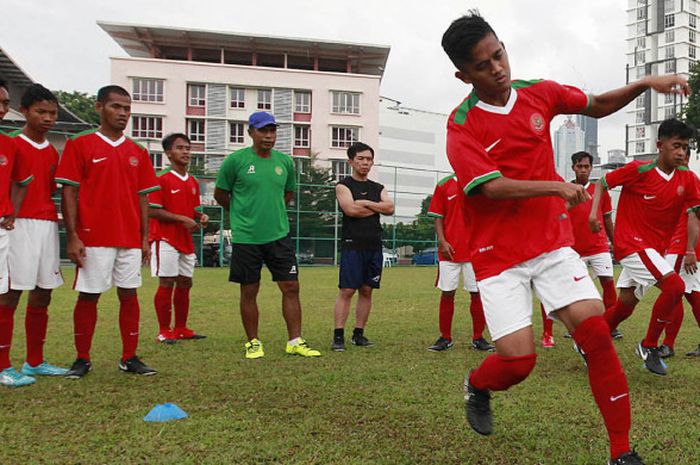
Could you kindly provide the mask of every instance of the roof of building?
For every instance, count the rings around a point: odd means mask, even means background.
[[[139,58],[153,58],[207,62],[229,64],[252,65],[250,55],[257,54],[256,66],[284,67],[322,71],[345,72],[356,74],[383,75],[390,49],[387,45],[368,44],[301,38],[294,38],[231,32],[107,22],[98,21],[98,25],[116,41],[129,56]],[[314,68],[314,57],[317,61]]]

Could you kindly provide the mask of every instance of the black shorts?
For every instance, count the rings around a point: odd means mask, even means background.
[[[374,251],[342,250],[341,254],[339,278],[339,288],[358,289],[364,286],[368,286],[375,289],[379,288],[382,274],[383,256],[383,251],[380,249]]]
[[[279,240],[264,244],[241,244],[233,243],[231,256],[229,281],[244,284],[252,284],[260,282],[262,265],[266,265],[272,275],[273,281],[298,281],[298,266],[290,237],[287,236]]]

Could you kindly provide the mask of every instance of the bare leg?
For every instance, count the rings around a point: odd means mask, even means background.
[[[259,290],[260,282],[252,284],[241,284],[240,289],[240,310],[242,321],[248,340],[256,339],[258,336],[258,329],[259,313],[256,299]]]
[[[298,281],[278,281],[277,283],[282,293],[282,303],[283,315],[287,326],[289,341],[301,336],[301,308],[299,296],[299,285]]]

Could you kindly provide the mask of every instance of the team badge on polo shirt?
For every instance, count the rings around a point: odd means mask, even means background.
[[[281,176],[283,174],[283,170],[280,166],[276,166],[275,169],[276,174]]]
[[[541,114],[537,113],[534,113],[530,118],[531,127],[538,133],[543,131],[545,125],[544,120],[544,119]]]
[[[248,171],[247,174],[255,174],[255,165],[249,165]]]
[[[131,166],[135,167],[138,166],[138,158],[134,156],[133,156],[129,158],[129,162]]]

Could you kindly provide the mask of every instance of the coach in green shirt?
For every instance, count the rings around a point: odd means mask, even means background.
[[[301,308],[299,298],[298,267],[289,235],[289,226],[286,205],[292,198],[296,188],[294,164],[291,157],[273,149],[276,140],[277,126],[274,116],[265,112],[257,112],[250,115],[248,123],[248,133],[254,144],[227,156],[218,173],[214,197],[223,208],[230,211],[230,220],[233,241],[229,280],[240,284],[240,307],[243,324],[248,340],[245,346],[245,357],[251,359],[264,357],[263,343],[258,339],[258,323],[259,315],[257,302],[262,264],[267,266],[283,294],[283,315],[286,321],[289,338],[286,348],[286,353],[308,357],[321,356],[320,352],[310,348],[301,336]]]

